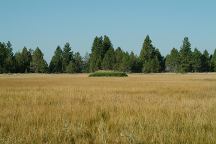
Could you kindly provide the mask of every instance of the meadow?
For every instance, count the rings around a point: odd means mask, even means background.
[[[127,77],[117,78],[104,78],[90,77],[86,74],[77,74],[73,75],[65,74],[32,74],[0,75],[0,144],[74,144],[216,144],[216,73],[205,73],[203,74],[131,74]]]

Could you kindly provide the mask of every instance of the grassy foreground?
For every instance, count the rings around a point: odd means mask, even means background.
[[[100,78],[88,77],[88,75],[46,75],[29,74],[25,75],[0,75],[0,143],[18,144],[41,143],[49,143],[56,144],[63,143],[89,144],[87,143],[105,144],[103,143],[116,144],[128,143],[135,144],[205,144],[211,144],[216,143],[216,74],[166,74],[144,75],[130,75],[124,79],[120,78]]]

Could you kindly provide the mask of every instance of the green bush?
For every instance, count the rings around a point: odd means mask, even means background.
[[[127,77],[128,75],[126,73],[122,72],[108,71],[98,71],[96,72],[95,72],[89,75],[89,77]]]

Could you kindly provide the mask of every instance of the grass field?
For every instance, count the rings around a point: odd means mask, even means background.
[[[89,77],[85,74],[75,75],[49,75],[29,74],[23,75],[0,75],[0,144],[28,144],[33,143],[38,144],[47,143],[57,144],[61,143],[92,144],[122,144],[126,143],[133,144],[216,144],[216,74],[152,74],[146,75],[132,74],[124,78],[97,78]]]

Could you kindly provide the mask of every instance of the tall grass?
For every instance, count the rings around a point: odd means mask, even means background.
[[[211,144],[216,143],[216,74],[184,74],[186,75],[177,74],[130,75],[126,78],[100,78],[88,77],[88,75],[46,75],[28,74],[26,75],[0,75],[0,143],[6,144],[53,143],[51,144],[68,143],[74,143],[78,144],[93,143],[100,144],[109,143],[154,144],[158,143],[161,144]]]

